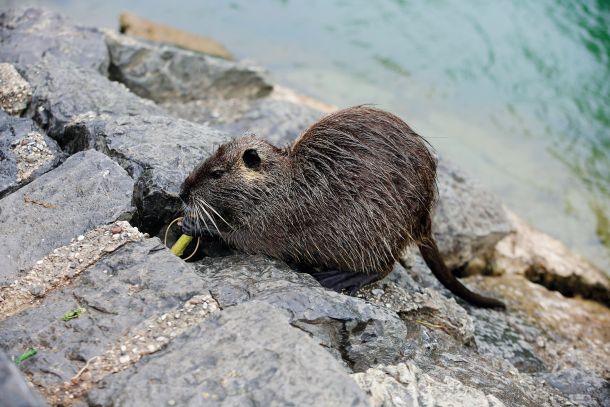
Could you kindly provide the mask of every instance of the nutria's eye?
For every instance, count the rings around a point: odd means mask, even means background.
[[[256,170],[260,167],[261,160],[259,156],[257,151],[254,149],[248,149],[246,150],[245,150],[242,157],[245,164],[248,168]]]
[[[215,179],[219,179],[220,178],[224,175],[225,171],[223,170],[218,169],[216,170],[211,171],[210,176]]]

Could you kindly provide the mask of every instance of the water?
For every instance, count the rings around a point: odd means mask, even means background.
[[[274,80],[339,107],[370,102],[399,114],[434,145],[439,152],[454,161],[502,199],[513,211],[610,272],[610,63],[610,1],[539,0],[535,2],[507,1],[340,1],[259,1],[205,2],[198,0],[184,0],[180,2],[97,0],[0,0],[3,5],[41,4],[59,10],[83,24],[116,27],[118,13],[125,8],[147,18],[218,39],[239,58],[249,58],[269,68]]]

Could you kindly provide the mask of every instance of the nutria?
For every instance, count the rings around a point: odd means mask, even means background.
[[[363,286],[386,276],[393,268],[394,263],[409,244],[417,244],[426,263],[440,282],[454,294],[475,305],[486,307],[504,307],[502,302],[473,293],[458,281],[442,260],[431,231],[431,213],[436,197],[436,161],[425,141],[397,116],[375,108],[359,106],[339,111],[323,118],[311,126],[292,144],[285,148],[278,148],[255,136],[245,136],[220,146],[216,152],[192,171],[183,183],[180,196],[185,205],[184,233],[191,235],[200,235],[214,232],[234,248],[248,253],[268,255],[305,268],[325,287],[353,292]]]

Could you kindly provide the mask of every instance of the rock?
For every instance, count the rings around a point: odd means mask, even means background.
[[[170,44],[186,49],[211,55],[227,59],[233,59],[228,50],[221,44],[210,38],[196,35],[163,24],[152,22],[128,12],[122,12],[119,18],[120,29],[121,33],[143,38],[152,41]]]
[[[111,81],[91,69],[78,66],[68,61],[50,57],[45,57],[35,65],[26,67],[23,72],[33,88],[33,97],[28,113],[52,137],[56,139],[62,148],[70,141],[64,139],[63,130],[68,122],[84,115],[103,114],[114,116],[126,115],[163,114],[163,110],[150,101],[142,99],[134,95],[122,85]]]
[[[201,99],[256,98],[268,95],[273,87],[264,76],[262,69],[248,64],[229,61],[167,45],[160,45],[142,41],[126,36],[107,31],[106,38],[111,59],[110,78],[123,83],[135,93],[143,97],[159,102],[168,101],[187,101]]]
[[[369,369],[363,373],[357,373],[353,376],[363,390],[369,394],[371,405],[376,407],[405,406],[435,406],[442,407],[447,406],[498,407],[506,405],[492,394],[486,394],[477,389],[463,384],[458,380],[448,376],[441,380],[437,380],[424,373],[413,364],[402,363],[394,366],[381,366]]]
[[[18,355],[26,348],[33,347],[39,350],[37,356],[22,363],[21,367],[50,405],[63,405],[75,402],[109,374],[127,369],[143,357],[162,350],[171,340],[219,310],[216,303],[207,293],[202,280],[182,261],[167,250],[158,239],[154,238],[126,245],[105,257],[64,286],[49,292],[41,300],[42,306],[33,306],[12,317],[0,322],[0,347],[12,355]],[[79,317],[62,321],[62,315],[80,308],[84,309]],[[180,320],[172,317],[177,313],[181,313]],[[192,346],[199,346],[195,340]]]
[[[510,274],[494,278],[468,277],[468,284],[476,288],[492,291],[494,295],[508,302],[508,312],[491,314],[489,310],[472,308],[468,310],[475,322],[475,336],[478,348],[483,352],[492,353],[509,359],[516,357],[521,361],[520,370],[527,372],[537,372],[538,377],[556,377],[558,381],[556,387],[568,397],[578,397],[580,391],[578,385],[585,373],[575,374],[572,368],[586,373],[588,383],[606,383],[610,373],[606,357],[610,352],[610,309],[594,301],[576,298],[565,298],[560,293],[551,291],[537,284],[532,283],[522,276]],[[602,398],[593,399],[603,406]],[[588,392],[593,397],[601,392]],[[568,372],[562,376],[557,374],[565,370]]]
[[[4,285],[16,278],[19,272],[28,268],[54,248],[64,245],[72,238],[98,225],[112,222],[117,219],[129,217],[132,211],[131,200],[134,185],[133,181],[121,167],[104,155],[94,151],[88,151],[73,155],[59,167],[41,176],[34,181],[0,200],[0,239],[3,243],[0,247],[0,284]]]
[[[50,11],[39,9],[30,8],[23,10],[9,10],[0,13],[0,61],[15,63],[20,70],[36,63],[44,56],[52,55],[62,60],[70,61],[78,65],[95,70],[103,74],[107,72],[109,61],[108,53],[103,35],[98,29],[81,27],[73,25],[62,16]]]
[[[164,352],[141,360],[137,365],[130,369],[108,377],[101,386],[89,394],[88,402],[93,405],[104,406],[119,405],[144,406],[156,404],[163,405],[262,405],[306,405],[327,406],[336,405],[367,406],[366,397],[337,361],[320,347],[305,333],[290,326],[288,314],[266,304],[255,301],[226,309],[215,318],[203,322],[173,341]]]
[[[358,297],[398,313],[405,322],[441,329],[466,346],[472,345],[474,341],[474,328],[473,323],[466,310],[456,303],[455,298],[446,298],[434,289],[425,288],[415,282],[400,265],[395,265],[394,269],[389,277],[361,289],[358,293]],[[409,282],[405,283],[406,278]]]
[[[556,388],[569,397],[572,402],[580,406],[593,407],[610,405],[610,381],[598,377],[591,372],[574,368],[570,368],[556,372],[543,374],[542,377],[547,383]]]
[[[2,394],[2,405],[5,407],[44,407],[46,405],[40,398],[27,384],[15,363],[8,359],[6,355],[0,349],[0,394]]]
[[[347,296],[322,288],[310,275],[296,272],[287,267],[284,263],[261,256],[246,256],[242,255],[213,259],[205,259],[196,266],[211,293],[223,308],[250,301],[265,302],[290,313],[291,324],[312,335],[324,347],[330,350],[339,360],[343,360],[353,371],[361,371],[379,363],[392,363],[409,352],[410,343],[404,340],[407,333],[406,327],[395,312],[369,304],[361,299]]]
[[[365,372],[351,375],[366,393],[372,406],[476,406],[486,407],[542,405],[549,406],[560,406],[571,405],[567,400],[542,386],[536,386],[533,381],[514,373],[507,375],[497,388],[486,388],[486,382],[491,378],[483,376],[487,368],[482,366],[478,374],[474,372],[476,368],[467,362],[460,367],[454,365],[447,372],[442,365],[438,372],[426,371],[412,363],[402,363],[390,366],[379,366],[369,369]],[[499,379],[493,372],[493,380]],[[465,373],[474,373],[466,377]],[[443,364],[442,357],[439,363]]]
[[[215,147],[228,140],[227,136],[207,126],[194,124],[183,120],[162,116],[99,116],[91,115],[77,119],[70,123],[64,135],[65,148],[70,152],[93,147],[105,153],[120,163],[136,181],[134,196],[137,213],[133,221],[143,231],[154,235],[180,213],[182,203],[178,197],[180,185],[196,164],[211,155]]]
[[[433,218],[433,233],[446,264],[451,268],[457,268],[465,266],[469,261],[478,256],[491,254],[496,243],[509,233],[512,229],[501,204],[489,193],[464,176],[460,171],[443,159],[439,159],[438,168],[438,179],[439,201],[434,211]]]
[[[29,83],[24,80],[12,64],[4,63],[0,63],[0,109],[11,115],[20,115],[26,108],[31,99],[32,91]]]
[[[497,244],[491,263],[495,273],[509,273],[523,275],[530,280],[552,290],[556,290],[567,296],[579,295],[585,298],[590,298],[610,306],[610,279],[608,275],[580,256],[572,252],[560,242],[534,229],[512,212],[506,211],[516,232],[504,238]]]
[[[0,110],[0,198],[26,184],[41,175],[49,171],[58,165],[62,155],[56,142],[47,136],[29,119],[12,117]]]
[[[271,98],[262,98],[251,101],[243,100],[212,101],[196,101],[185,103],[178,103],[172,102],[163,104],[163,107],[177,116],[182,118],[200,123],[207,123],[236,137],[246,134],[255,134],[275,145],[280,147],[290,144],[306,129],[322,117],[323,113],[314,109],[288,101]]]

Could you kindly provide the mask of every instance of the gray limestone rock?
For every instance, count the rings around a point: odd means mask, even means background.
[[[570,368],[555,372],[542,374],[541,377],[549,384],[559,390],[573,402],[579,406],[594,407],[605,407],[610,406],[610,380],[599,377],[593,372],[575,368]]]
[[[106,74],[109,62],[108,51],[101,31],[95,28],[87,28],[73,25],[62,16],[54,12],[41,9],[30,8],[26,9],[15,9],[0,12],[0,61],[11,62],[23,68],[36,63],[44,56],[52,55],[67,60],[84,67]]]
[[[44,407],[46,405],[40,398],[28,385],[24,379],[18,368],[13,361],[9,360],[7,356],[0,349],[0,393],[2,396],[2,406],[7,407]]]
[[[110,75],[112,79],[123,83],[137,95],[158,102],[170,100],[175,101],[187,101],[201,99],[256,98],[268,95],[273,87],[265,77],[262,69],[249,64],[231,61],[167,45],[162,45],[107,31],[106,38],[111,60]]]
[[[118,368],[121,357],[126,356],[130,362],[148,353],[156,352],[169,341],[169,336],[187,316],[186,310],[179,311],[190,299],[207,295],[203,281],[193,272],[188,265],[169,252],[157,238],[134,243],[129,243],[100,260],[67,285],[49,293],[41,300],[43,305],[29,308],[5,320],[0,322],[0,348],[11,355],[18,355],[28,348],[39,349],[36,356],[22,363],[21,367],[35,385],[45,390],[45,398],[52,400],[54,396],[54,389],[76,376],[81,368],[94,357],[100,357],[99,363],[106,366],[99,368],[91,361],[88,373],[91,377],[82,379],[92,381],[103,378],[108,372]],[[66,321],[61,319],[64,314],[80,308],[84,309],[80,317]],[[176,312],[181,312],[181,318],[175,318]],[[206,317],[205,313],[198,317],[201,321]],[[166,339],[156,340],[163,335]]]
[[[262,98],[251,101],[241,100],[220,100],[211,102],[205,101],[196,101],[184,103],[170,102],[164,103],[163,107],[179,117],[200,123],[207,123],[228,133],[235,137],[241,136],[245,134],[254,134],[279,147],[285,146],[291,143],[305,130],[323,116],[323,113],[314,109],[288,101],[269,98]]]
[[[6,63],[0,63],[0,109],[12,115],[20,115],[26,108],[31,99],[32,92],[31,87],[21,76],[12,64]]]
[[[26,184],[41,175],[49,171],[58,165],[62,156],[61,151],[54,140],[45,135],[29,118],[16,118],[0,111],[0,198]]]
[[[93,390],[88,396],[89,403],[98,406],[146,406],[150,405],[211,406],[235,406],[239,405],[274,406],[368,406],[366,397],[337,361],[305,333],[289,325],[290,315],[274,307],[257,301],[225,309],[216,317],[203,322],[173,341],[164,352],[142,359],[135,367],[107,378],[98,389]]]
[[[122,85],[111,81],[92,69],[79,66],[69,61],[47,56],[34,65],[30,65],[21,70],[33,88],[32,101],[27,113],[52,137],[56,139],[63,149],[66,142],[63,137],[64,126],[72,120],[80,116],[88,114],[127,115],[162,114],[163,110],[150,101],[142,99],[133,94]]]
[[[61,166],[41,176],[34,181],[0,200],[0,239],[3,243],[0,247],[0,284],[4,285],[16,278],[19,272],[28,268],[54,248],[64,245],[76,236],[98,225],[130,216],[132,212],[131,201],[134,186],[133,181],[119,165],[104,155],[95,151],[87,151],[75,155],[66,160]]]
[[[65,147],[70,153],[85,148],[94,148],[105,153],[120,163],[136,181],[134,200],[137,210],[135,222],[143,231],[155,234],[180,213],[181,205],[178,195],[180,186],[185,178],[198,163],[211,155],[215,147],[228,140],[226,135],[205,125],[200,125],[164,116],[98,116],[92,115],[73,121],[64,134]]]
[[[433,215],[433,232],[442,255],[449,268],[457,268],[465,265],[474,258],[481,255],[490,255],[495,245],[500,239],[508,234],[512,229],[501,204],[495,197],[464,176],[459,170],[445,160],[440,159],[438,169],[438,179],[439,201]]]

